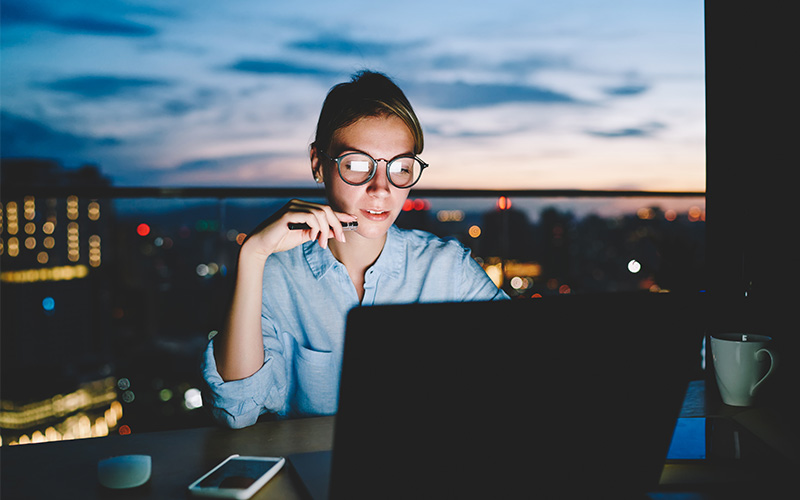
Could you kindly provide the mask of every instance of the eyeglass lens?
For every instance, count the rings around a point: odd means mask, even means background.
[[[343,155],[339,160],[339,170],[342,177],[346,182],[353,184],[362,184],[368,181],[373,174],[373,170],[377,167],[377,163],[369,156],[357,153]],[[418,180],[423,169],[421,163],[414,158],[410,157],[401,157],[393,160],[388,164],[388,170],[391,182],[398,187],[410,186]]]

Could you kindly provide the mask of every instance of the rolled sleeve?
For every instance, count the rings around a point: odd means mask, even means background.
[[[241,428],[253,425],[261,414],[269,411],[281,414],[285,413],[286,393],[285,362],[280,352],[265,348],[265,362],[259,370],[249,377],[240,380],[224,381],[218,372],[214,352],[213,338],[209,343],[204,354],[202,370],[207,386],[205,398],[209,404],[211,412],[215,419],[232,428]]]

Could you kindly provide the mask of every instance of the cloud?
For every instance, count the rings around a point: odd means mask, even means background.
[[[148,37],[156,34],[157,30],[151,26],[138,23],[125,19],[116,19],[112,17],[97,17],[95,13],[61,16],[52,14],[27,1],[19,1],[4,0],[3,7],[2,24],[7,26],[14,25],[36,25],[66,33],[77,33],[107,36],[134,37]]]
[[[78,135],[63,131],[57,130],[43,123],[0,110],[0,120],[2,124],[0,131],[0,147],[3,157],[13,157],[50,156],[69,155],[100,146],[114,146],[120,143],[118,139],[110,137],[99,138]]]
[[[587,130],[584,132],[588,135],[596,137],[613,139],[622,138],[645,138],[654,136],[658,131],[666,128],[666,125],[660,122],[652,122],[636,127],[625,128],[601,131],[602,130]]]
[[[603,90],[607,95],[617,97],[623,97],[639,95],[644,93],[649,90],[650,86],[639,84],[632,84],[628,85],[624,85],[615,87],[610,87]]]
[[[151,182],[173,185],[196,186],[206,185],[225,186],[268,186],[273,187],[306,185],[315,186],[304,156],[297,158],[278,153],[265,152],[241,155],[231,155],[186,161],[168,169],[147,170],[142,177]]]
[[[166,116],[175,117],[179,117],[187,115],[193,112],[210,109],[218,103],[218,99],[221,94],[218,90],[207,88],[196,89],[192,95],[186,98],[177,98],[167,99],[162,105],[160,109]]]
[[[481,138],[500,138],[526,132],[531,129],[526,126],[515,125],[506,127],[490,128],[475,128],[465,127],[461,122],[457,128],[449,124],[444,126],[429,123],[424,125],[424,130],[426,135],[448,138],[466,139]]]
[[[404,87],[412,102],[419,102],[436,107],[448,109],[461,109],[488,106],[516,102],[548,104],[581,104],[582,102],[569,95],[541,87],[504,84],[470,84],[462,82],[446,83],[427,82],[423,83],[407,83]]]
[[[153,27],[128,21],[109,20],[84,16],[84,17],[63,18],[51,20],[51,24],[62,31],[74,33],[83,33],[107,36],[138,37],[145,37],[153,35],[157,32]]]
[[[51,82],[39,84],[39,87],[54,91],[68,93],[87,98],[98,99],[133,93],[142,89],[165,86],[169,85],[169,81],[157,79],[94,75],[89,75],[55,80]]]
[[[354,55],[367,57],[369,56],[380,57],[385,56],[396,50],[408,47],[408,43],[404,45],[374,42],[356,41],[334,35],[328,36],[323,35],[315,39],[304,40],[292,42],[288,44],[288,48],[338,55]]]
[[[509,72],[513,74],[521,75],[525,75],[545,70],[556,69],[572,69],[572,63],[568,57],[554,54],[533,54],[526,57],[502,62],[497,67],[499,71]]]
[[[315,76],[326,77],[339,75],[340,73],[323,68],[312,66],[304,66],[289,62],[277,60],[259,59],[241,59],[229,65],[227,69],[239,72],[266,75],[288,75]]]

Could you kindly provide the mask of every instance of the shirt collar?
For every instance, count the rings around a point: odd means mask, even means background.
[[[400,230],[393,224],[387,232],[387,238],[383,250],[378,258],[372,268],[380,273],[395,277],[399,277],[403,268],[405,248],[405,240]]]
[[[325,249],[321,248],[316,240],[312,240],[304,243],[303,250],[306,260],[314,277],[319,280],[338,262],[329,249]]]
[[[401,275],[403,263],[403,255],[405,251],[405,241],[400,230],[393,224],[387,232],[387,238],[382,251],[372,268],[382,274],[397,277]],[[333,267],[337,264],[338,260],[334,257],[329,248],[325,249],[321,248],[316,240],[305,242],[303,249],[303,253],[314,277],[319,280]]]

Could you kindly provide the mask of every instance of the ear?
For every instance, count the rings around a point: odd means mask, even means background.
[[[324,182],[324,170],[322,166],[321,160],[318,154],[316,147],[312,145],[310,149],[310,157],[312,174],[314,178],[315,182],[320,183]]]

